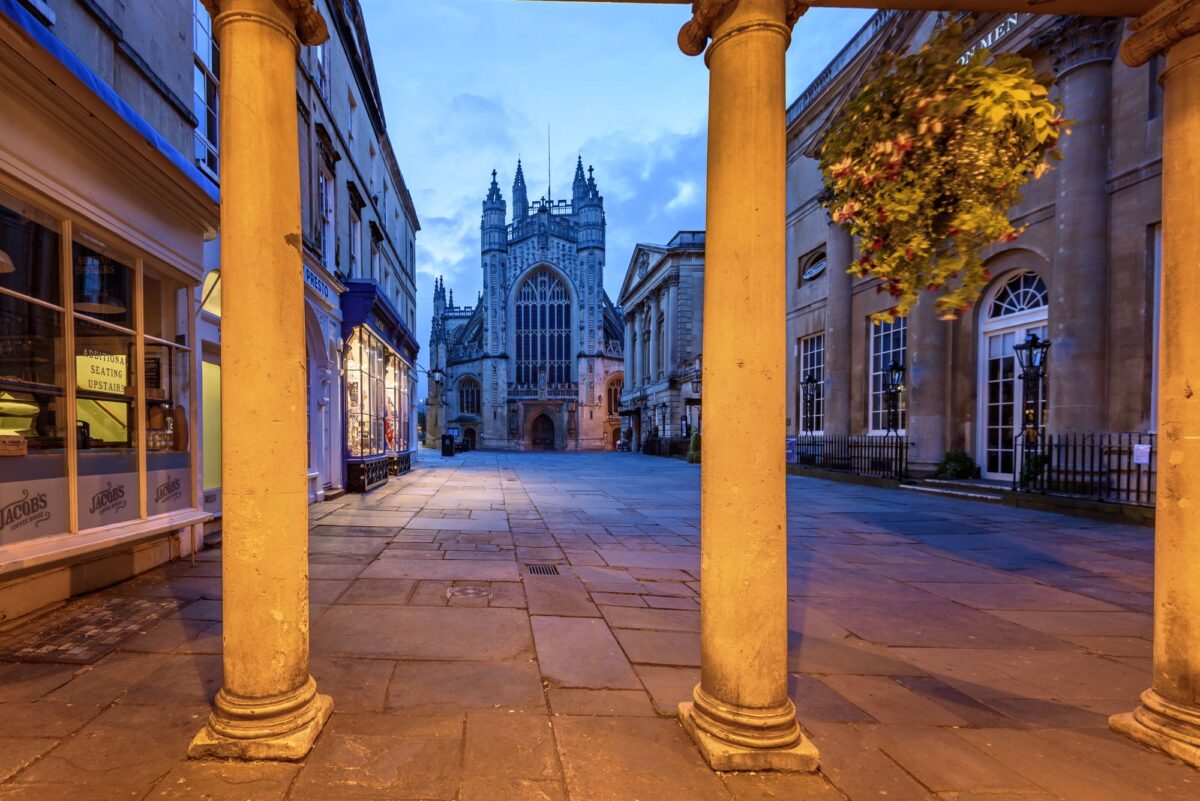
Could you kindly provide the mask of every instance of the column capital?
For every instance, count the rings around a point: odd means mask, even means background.
[[[1136,67],[1146,63],[1156,54],[1161,52],[1185,38],[1200,33],[1200,0],[1165,0],[1130,24],[1130,33],[1121,46],[1120,53],[1125,65]]]
[[[699,55],[705,51],[709,39],[712,35],[719,20],[742,0],[695,0],[692,4],[693,17],[681,27],[677,39],[679,47],[684,54],[691,56]],[[785,0],[786,14],[786,24],[789,30],[808,8],[801,0]]]
[[[301,44],[307,46],[318,45],[326,41],[329,37],[326,21],[314,4],[313,0],[272,0],[295,20],[295,33]],[[230,0],[200,0],[215,18],[224,11],[232,10]]]
[[[1118,18],[1069,15],[1055,22],[1044,35],[1037,39],[1037,46],[1050,49],[1055,58],[1054,65],[1055,73],[1060,78],[1079,67],[1096,62],[1111,62],[1116,54],[1116,32],[1121,22]]]

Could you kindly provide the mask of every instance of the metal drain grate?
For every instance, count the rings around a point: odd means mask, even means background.
[[[553,564],[526,564],[525,566],[528,573],[532,575],[559,575],[558,566]]]
[[[455,538],[459,543],[470,544],[491,544],[493,535],[481,533],[464,533],[459,535]]]
[[[82,600],[53,611],[0,635],[0,660],[23,662],[42,662],[76,664],[92,664],[127,641],[180,609],[185,602],[175,599],[157,599],[117,596]]]

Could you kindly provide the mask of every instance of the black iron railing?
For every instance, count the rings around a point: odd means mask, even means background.
[[[788,440],[788,462],[799,466],[844,472],[867,476],[900,479],[907,478],[909,442],[902,437],[893,435],[883,436],[827,436],[806,435]]]
[[[1017,439],[1013,488],[1018,491],[1077,496],[1113,503],[1151,507],[1155,505],[1157,447],[1156,434],[1135,433],[1060,434],[1043,435],[1040,442],[1026,441],[1023,436]]]
[[[674,457],[673,456],[686,457],[689,445],[690,439],[683,437],[663,437],[649,436],[643,444],[643,453],[650,455]]]

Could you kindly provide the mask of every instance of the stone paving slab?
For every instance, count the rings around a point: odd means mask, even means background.
[[[220,550],[162,567],[93,597],[170,600],[178,609],[86,665],[0,661],[0,800],[136,801],[205,798],[215,801],[329,801],[402,799],[460,801],[769,801],[1132,801],[1200,798],[1200,773],[1107,732],[1107,714],[1132,709],[1150,680],[1152,537],[1148,529],[789,476],[789,691],[823,759],[819,774],[713,774],[677,723],[676,709],[699,681],[699,470],[680,461],[629,454],[506,454],[475,452],[445,459],[423,452],[420,468],[365,496],[349,495],[311,508],[312,674],[335,699],[335,714],[306,761],[292,766],[187,762],[185,744],[201,725],[221,680]],[[555,564],[558,576],[530,575],[528,563]]]

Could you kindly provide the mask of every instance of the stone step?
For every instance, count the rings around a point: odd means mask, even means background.
[[[1011,483],[997,480],[971,479],[946,479],[929,477],[921,479],[921,484],[949,488],[961,489],[969,491],[1002,492],[1011,488]]]
[[[932,486],[921,484],[901,484],[900,489],[948,497],[997,503],[1003,502],[1003,495],[976,490]]]

